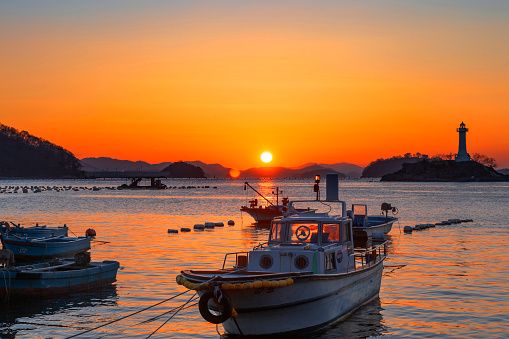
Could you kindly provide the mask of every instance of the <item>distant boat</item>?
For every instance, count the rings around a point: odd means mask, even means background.
[[[0,235],[1,241],[4,248],[13,251],[16,261],[35,261],[59,257],[66,258],[73,257],[76,253],[85,252],[90,249],[91,237],[66,237],[62,236],[54,237],[32,238],[25,238],[17,236],[5,235]]]
[[[283,197],[281,206],[279,203],[279,194],[283,192],[277,187],[275,188],[276,204],[273,203],[267,198],[250,185],[247,181],[244,184],[244,191],[248,187],[258,194],[262,199],[266,201],[266,205],[258,205],[258,199],[249,200],[250,206],[241,206],[240,210],[249,214],[257,223],[262,224],[269,224],[276,217],[282,216],[288,211],[287,207],[289,200],[287,197]],[[310,210],[304,209],[296,209],[295,212],[305,212]]]
[[[122,189],[166,189],[167,185],[163,184],[160,179],[155,178],[157,177],[152,177],[146,178],[151,180],[151,182],[149,186],[145,185],[139,185],[139,183],[144,179],[140,177],[141,178],[132,178],[130,184],[123,184],[117,188]],[[164,177],[159,177],[162,178],[166,178]]]
[[[119,266],[119,262],[115,261],[92,262],[86,261],[63,260],[56,263],[41,263],[29,265],[3,268],[3,279],[0,279],[0,300],[11,299],[24,299],[57,296],[67,293],[86,290],[103,286],[115,282],[117,273]]]
[[[0,222],[0,232],[3,234],[16,235],[22,237],[35,238],[61,236],[68,236],[68,227],[65,225],[61,227],[55,227],[39,226],[39,225],[28,227],[24,227],[16,224],[12,222]]]

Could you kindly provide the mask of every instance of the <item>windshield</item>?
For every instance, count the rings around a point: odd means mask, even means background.
[[[269,243],[274,242],[282,242],[284,241],[283,232],[283,224],[281,223],[273,222],[270,233],[269,239]]]
[[[288,231],[288,236],[287,240],[291,242],[303,243],[317,243],[318,237],[318,223],[290,223]]]
[[[345,240],[345,235],[341,234],[342,229],[341,228],[339,223],[324,223],[323,226],[323,230],[322,243],[326,243],[339,242],[341,241],[341,235]]]

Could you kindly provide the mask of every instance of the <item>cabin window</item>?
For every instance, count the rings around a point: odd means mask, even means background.
[[[290,242],[301,243],[318,243],[318,223],[291,223],[289,226],[289,232],[288,237]]]
[[[337,243],[341,241],[341,228],[339,223],[324,223],[323,226],[322,244],[333,243]]]
[[[330,252],[332,253],[325,254],[325,271],[335,271],[336,269],[336,263],[335,256],[335,252]]]
[[[275,242],[279,243],[284,241],[283,234],[283,224],[274,222],[271,227],[271,230],[269,239],[269,243],[273,243]]]

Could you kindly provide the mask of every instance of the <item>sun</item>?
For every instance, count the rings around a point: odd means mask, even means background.
[[[261,155],[261,159],[264,163],[268,163],[271,162],[272,158],[272,157],[271,153],[267,152],[265,152]]]

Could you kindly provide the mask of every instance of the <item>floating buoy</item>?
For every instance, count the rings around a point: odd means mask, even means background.
[[[205,222],[204,225],[205,228],[212,229],[215,227],[215,223],[211,222]]]
[[[271,281],[265,280],[262,281],[262,286],[265,287],[271,287]]]
[[[195,224],[193,228],[196,230],[202,230],[206,227],[202,224]]]
[[[191,230],[192,229],[183,227],[182,229],[181,227],[181,232],[190,232]]]
[[[215,225],[215,227],[224,227],[224,223],[222,222],[216,222]]]
[[[293,284],[294,282],[295,281],[291,278],[287,278],[286,280],[285,278],[287,285],[288,286],[289,286]]]
[[[253,283],[253,287],[256,288],[261,288],[263,285],[262,281],[257,280],[259,281],[254,281]]]
[[[170,233],[178,233],[178,230],[176,229],[168,229],[167,232]]]
[[[235,224],[236,223],[232,220],[230,220],[226,223],[230,226],[234,226]]]
[[[404,228],[404,232],[406,232],[411,233],[413,230],[414,229],[410,226],[405,226]]]
[[[96,235],[96,231],[93,229],[90,228],[86,230],[86,236],[93,237],[97,236]]]
[[[415,225],[413,229],[416,230],[420,230],[421,228],[421,226],[420,225],[416,225],[416,227]]]

